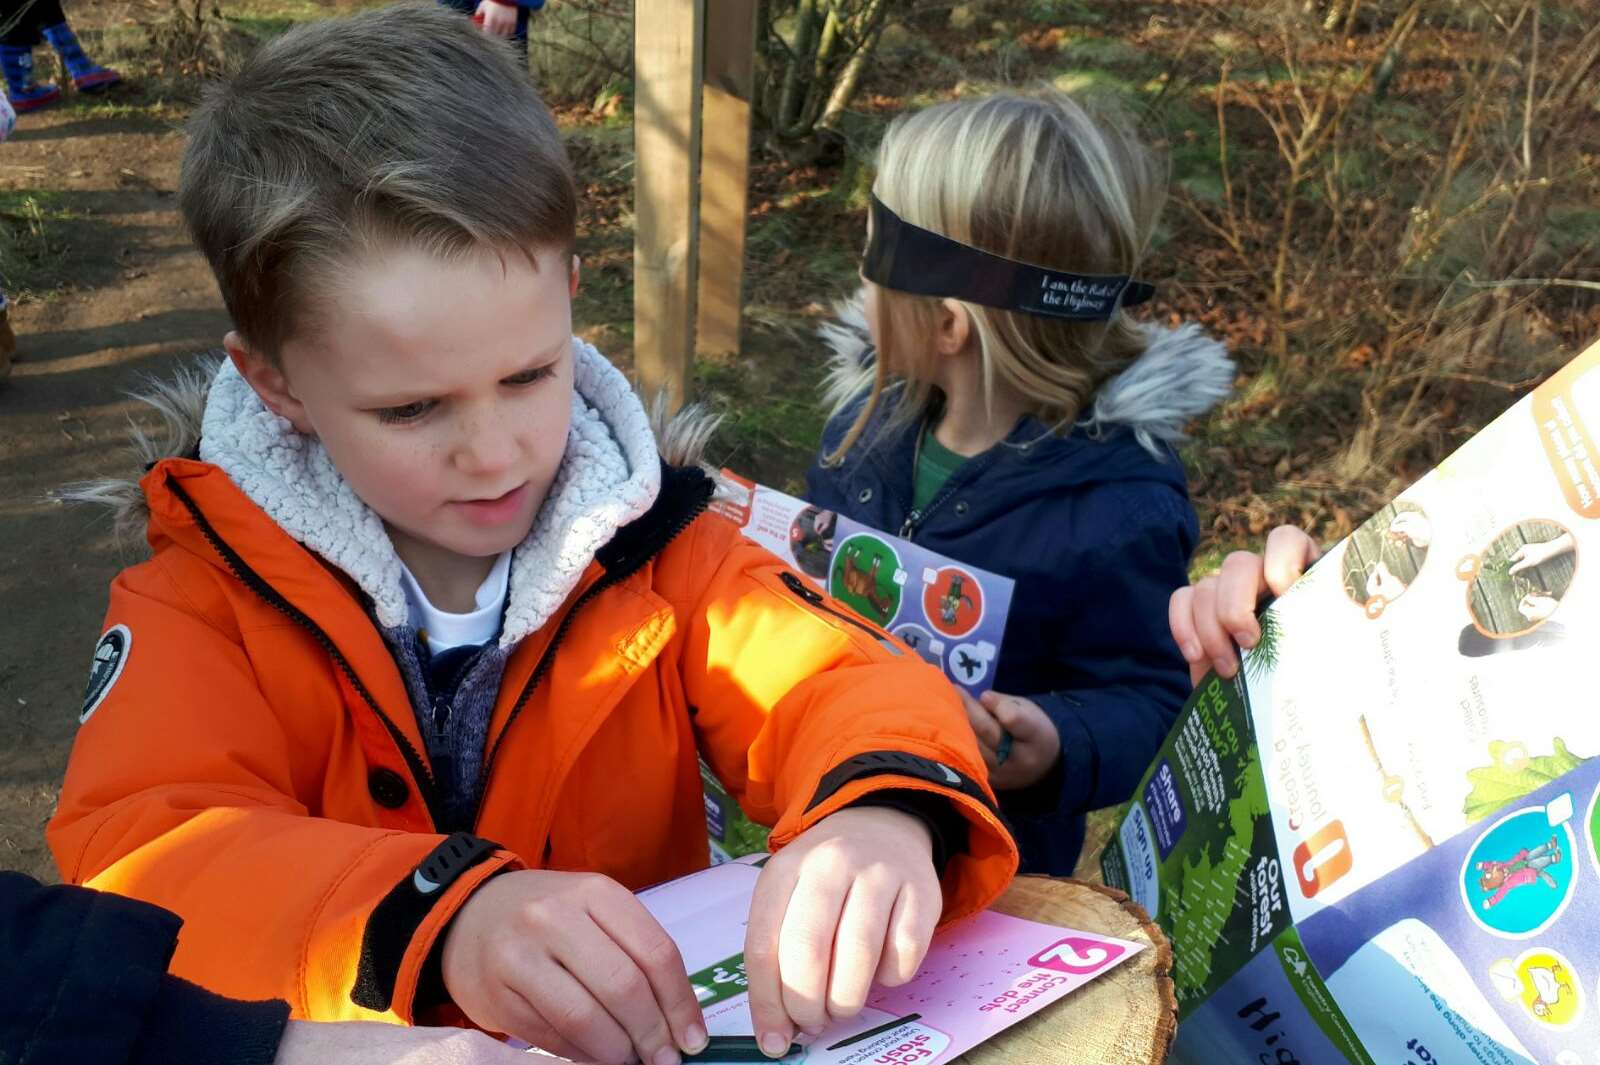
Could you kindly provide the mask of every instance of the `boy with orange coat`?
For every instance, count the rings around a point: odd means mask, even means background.
[[[159,903],[186,921],[171,971],[230,996],[287,999],[298,1018],[400,1020],[458,1016],[569,1056],[670,1065],[705,1045],[704,1025],[675,947],[629,890],[692,871],[708,860],[696,758],[703,756],[753,817],[776,826],[747,925],[746,953],[755,1035],[779,1055],[794,1034],[858,1012],[873,978],[893,985],[913,976],[936,924],[977,911],[1002,891],[1016,865],[958,696],[934,669],[811,590],[724,520],[706,513],[709,479],[663,461],[643,408],[618,371],[571,332],[576,190],[555,125],[504,47],[433,6],[403,6],[308,25],[265,46],[195,114],[180,195],[187,225],[211,263],[234,323],[222,365],[195,391],[169,390],[167,407],[199,423],[139,484],[153,558],[117,577],[50,842],[64,878]]]

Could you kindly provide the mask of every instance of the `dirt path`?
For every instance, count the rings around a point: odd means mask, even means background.
[[[99,633],[109,579],[144,546],[134,543],[119,551],[102,516],[49,501],[48,492],[68,480],[138,473],[122,449],[133,404],[125,394],[183,357],[216,345],[227,321],[203,259],[190,249],[177,219],[174,196],[182,141],[175,125],[143,118],[107,118],[60,110],[27,117],[0,153],[0,189],[47,188],[60,191],[52,205],[72,212],[64,228],[68,289],[42,302],[25,303],[12,310],[21,353],[8,385],[0,386],[0,663],[0,794],[0,866],[54,879],[54,868],[42,840],[73,736],[91,649]]]

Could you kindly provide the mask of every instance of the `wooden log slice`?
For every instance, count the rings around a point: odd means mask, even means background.
[[[1149,944],[1141,953],[1059,1001],[1015,1025],[957,1059],[965,1065],[1151,1065],[1165,1061],[1176,1033],[1178,1008],[1171,974],[1173,954],[1162,932],[1139,905],[1117,889],[1076,880],[1036,876],[1020,876],[992,908],[1001,913]]]

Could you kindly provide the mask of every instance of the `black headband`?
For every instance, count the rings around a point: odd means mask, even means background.
[[[978,249],[904,221],[872,194],[871,199],[871,233],[863,259],[862,274],[866,280],[892,290],[919,295],[950,298],[1042,317],[1075,320],[1106,320],[1119,309],[1143,303],[1153,297],[1155,287],[1125,275],[1083,275],[1031,265]]]

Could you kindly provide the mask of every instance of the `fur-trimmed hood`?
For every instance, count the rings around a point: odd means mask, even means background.
[[[1198,325],[1189,323],[1176,327],[1145,325],[1149,340],[1144,354],[1096,391],[1092,406],[1077,425],[1094,436],[1127,428],[1150,455],[1165,461],[1171,447],[1185,440],[1184,426],[1216,405],[1230,393],[1236,369],[1223,344],[1206,336]],[[823,394],[831,412],[836,416],[857,402],[873,381],[875,354],[865,316],[863,292],[835,305],[835,319],[818,330],[830,353]]]
[[[267,409],[229,361],[212,355],[155,384],[139,398],[156,411],[161,425],[152,433],[135,426],[132,448],[145,470],[163,458],[196,457],[217,466],[285,532],[351,577],[372,601],[376,619],[387,628],[407,619],[400,564],[380,519],[355,495],[316,440],[305,436]],[[571,590],[594,555],[623,526],[647,511],[659,488],[661,460],[678,465],[696,463],[717,422],[694,407],[668,418],[662,399],[648,412],[623,375],[591,346],[574,337],[575,385],[567,457],[533,528],[512,557],[512,593],[500,642],[509,645],[540,626]],[[135,480],[110,480],[67,487],[57,498],[109,505],[122,532],[141,531],[149,515],[144,494]]]

